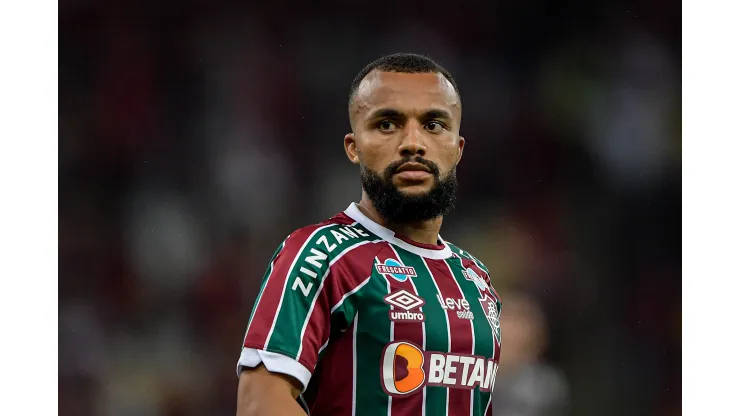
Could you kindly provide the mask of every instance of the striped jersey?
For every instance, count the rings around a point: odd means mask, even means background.
[[[491,284],[489,272],[483,264],[467,252],[439,238],[437,245],[423,245],[403,238],[369,219],[352,203],[347,210],[320,224],[309,226],[293,232],[278,248],[270,262],[249,320],[237,369],[264,364],[269,371],[291,375],[302,383],[304,389],[297,400],[308,414],[345,416],[384,415],[394,416],[417,415],[483,416],[491,414],[491,395],[498,367],[501,345],[499,321],[502,302]]]

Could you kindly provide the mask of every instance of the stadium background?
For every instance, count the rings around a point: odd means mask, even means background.
[[[681,143],[680,3],[657,0],[634,2],[605,1],[405,2],[286,2],[189,1],[171,2],[66,0],[60,2],[59,72],[60,192],[59,215],[59,402],[61,415],[234,415],[237,378],[234,369],[248,315],[270,254],[291,230],[332,216],[360,195],[357,168],[346,161],[341,142],[348,129],[346,102],[350,81],[365,64],[384,54],[401,51],[427,54],[448,68],[460,84],[464,106],[462,132],[468,142],[459,173],[461,187],[457,211],[445,222],[441,235],[475,254],[488,265],[504,302],[504,349],[494,404],[495,415],[680,415]]]

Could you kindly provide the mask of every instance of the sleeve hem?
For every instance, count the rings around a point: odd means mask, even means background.
[[[303,364],[283,354],[252,348],[244,347],[238,361],[236,371],[238,377],[244,367],[255,368],[261,363],[271,372],[289,375],[297,379],[302,385],[302,392],[305,392],[312,374]]]

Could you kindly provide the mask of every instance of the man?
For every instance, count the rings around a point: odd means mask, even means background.
[[[491,285],[488,270],[475,257],[439,237],[443,216],[453,208],[457,186],[456,171],[466,141],[459,134],[462,102],[455,81],[447,71],[428,58],[411,54],[395,54],[376,60],[361,71],[352,84],[348,109],[352,131],[343,138],[348,159],[361,167],[362,199],[331,219],[293,232],[279,247],[270,262],[247,329],[236,372],[240,375],[237,415],[263,415],[482,415],[491,414],[490,393],[494,384],[500,352],[499,317],[502,305]]]

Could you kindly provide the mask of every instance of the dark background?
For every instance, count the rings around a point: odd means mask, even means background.
[[[291,230],[333,216],[360,196],[358,172],[345,158],[341,139],[349,130],[346,102],[350,82],[363,66],[381,55],[400,51],[427,54],[450,70],[460,85],[464,105],[462,131],[468,142],[459,173],[461,188],[457,210],[446,220],[441,235],[478,256],[491,270],[494,284],[503,297],[504,353],[496,386],[494,415],[676,415],[680,413],[681,145],[681,43],[680,3],[657,0],[628,3],[615,1],[367,2],[253,2],[191,0],[182,2],[61,0],[59,12],[59,220],[59,401],[61,415],[234,415],[236,392],[235,366],[248,316],[270,254]]]

